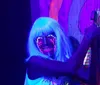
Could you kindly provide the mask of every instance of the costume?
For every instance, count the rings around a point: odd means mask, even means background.
[[[37,19],[33,25],[29,35],[28,46],[29,56],[30,56],[27,60],[27,61],[29,60],[31,56],[41,56],[41,57],[49,59],[54,60],[65,62],[69,59],[72,54],[73,48],[70,41],[64,34],[62,31],[60,26],[57,21],[53,20],[52,18],[44,17],[39,17],[41,18]],[[28,78],[27,69],[26,72],[26,76],[24,85],[80,85],[78,81],[75,80],[74,83],[71,77],[64,76],[56,77],[51,76],[49,77],[40,77],[36,79],[32,80]],[[46,55],[44,51],[48,48],[47,47],[44,49],[43,45],[44,46],[46,45],[42,44],[45,43],[45,41],[47,45],[48,43],[51,49],[51,47],[54,48],[55,46],[56,50],[55,52],[54,50],[54,58],[51,58],[52,53],[47,53]],[[54,41],[51,40],[54,40],[54,37],[57,39]],[[53,42],[53,46],[52,44]],[[43,48],[44,50],[42,50]],[[66,66],[65,68],[67,68]],[[51,42],[51,45],[50,43]],[[59,66],[58,67],[59,69]]]

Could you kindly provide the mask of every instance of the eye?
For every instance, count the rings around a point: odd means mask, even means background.
[[[53,42],[51,43],[55,44],[56,37],[54,35],[50,34],[47,36],[48,40],[48,41]]]
[[[55,37],[55,36],[51,34],[50,33],[47,37],[51,39],[54,39]]]
[[[43,38],[44,37],[37,37],[36,41],[37,43],[42,42]]]

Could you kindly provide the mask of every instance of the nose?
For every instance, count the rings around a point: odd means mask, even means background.
[[[44,45],[48,45],[48,41],[46,37],[43,38]]]

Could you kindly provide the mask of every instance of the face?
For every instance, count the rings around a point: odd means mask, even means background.
[[[51,34],[49,34],[45,36],[41,36],[37,37],[36,42],[39,49],[42,53],[49,56],[53,58],[54,56],[54,54],[56,49],[56,45],[55,41],[56,43],[56,39],[55,35]]]

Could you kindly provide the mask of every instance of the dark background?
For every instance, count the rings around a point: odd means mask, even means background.
[[[27,44],[28,34],[30,30],[32,25],[31,16],[30,0],[11,0],[7,1],[3,1],[1,9],[2,9],[0,13],[1,17],[0,20],[2,23],[0,25],[1,32],[0,30],[1,39],[0,40],[1,44],[0,46],[1,50],[0,55],[1,53],[0,60],[1,65],[0,68],[0,85],[24,85],[25,73],[26,68],[25,67],[25,59],[27,56],[27,51],[26,46]],[[33,2],[34,8],[34,20],[39,17],[39,5],[38,0],[34,0],[34,4]]]

